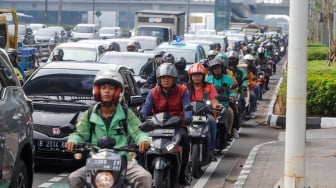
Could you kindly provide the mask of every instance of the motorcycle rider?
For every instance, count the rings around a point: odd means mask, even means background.
[[[178,72],[177,83],[178,84],[187,84],[189,80],[188,73],[185,69],[187,63],[185,58],[181,57],[180,59],[175,61],[175,64],[174,64]]]
[[[190,95],[188,90],[186,86],[177,84],[177,80],[178,74],[174,64],[170,63],[163,63],[158,67],[156,71],[157,83],[158,83],[156,87],[152,88],[147,97],[145,103],[140,111],[140,118],[144,120],[150,115],[159,113],[164,112],[174,116],[181,116],[185,118],[184,125],[177,127],[177,131],[181,136],[181,144],[183,149],[182,154],[182,159],[181,170],[179,180],[180,185],[187,185],[190,183],[187,176],[185,176],[185,171],[188,163],[190,150],[189,137],[187,131],[186,126],[190,125],[192,118],[192,111],[184,111],[184,107],[187,105],[190,105]]]
[[[53,56],[52,61],[63,61],[63,59],[64,53],[62,49],[57,49],[53,52]]]
[[[237,66],[239,62],[239,56],[237,52],[235,51],[231,51],[228,53],[229,63],[229,68],[233,73],[238,83],[238,93],[240,93],[241,94],[239,100],[240,111],[235,110],[235,116],[234,129],[238,131],[240,127],[240,119],[242,118],[241,116],[246,109],[245,108],[246,102],[244,98],[244,97],[247,93],[248,84],[248,80],[247,73],[244,68],[239,67]]]
[[[257,84],[257,79],[258,71],[254,64],[254,57],[250,54],[246,54],[243,58],[244,63],[248,64],[247,65],[248,83],[248,87],[250,94],[250,108],[249,113],[256,111],[257,107],[257,103],[258,97],[256,96],[260,96],[260,88]],[[253,116],[252,113],[251,116]]]
[[[190,93],[191,99],[191,101],[198,101],[205,102],[208,100],[210,101],[212,109],[220,109],[224,107],[218,102],[218,101],[215,97],[217,96],[217,92],[215,87],[211,84],[206,82],[205,80],[207,71],[206,70],[203,65],[199,63],[194,63],[196,64],[192,64],[188,71],[190,81],[188,84],[188,88]],[[217,127],[215,119],[213,115],[214,114],[207,114],[210,130],[211,143],[210,144],[211,160],[213,161],[217,161],[217,159],[214,155],[216,140]]]
[[[118,72],[110,70],[103,70],[98,72],[94,80],[93,93],[94,98],[98,103],[94,104],[91,114],[86,110],[83,115],[76,125],[76,132],[69,135],[66,145],[67,151],[73,151],[75,143],[91,142],[97,146],[97,139],[105,136],[114,137],[116,142],[115,146],[118,147],[128,146],[127,135],[131,136],[135,143],[139,145],[139,152],[142,153],[148,149],[150,145],[148,135],[140,130],[138,126],[139,126],[141,122],[131,109],[124,110],[122,104],[122,100],[124,96],[124,82],[122,76]],[[132,160],[126,155],[128,159],[126,174],[126,180],[134,186],[139,188],[146,187],[150,188],[152,179],[151,174],[143,168],[143,167]],[[85,166],[84,166],[71,173],[69,176],[69,183],[71,188],[81,188],[85,187],[86,178],[85,175]],[[116,136],[116,129],[126,118],[124,136]],[[89,126],[94,124],[95,128],[92,130]],[[125,152],[120,152],[120,154],[125,154]]]
[[[230,104],[234,104],[237,94],[235,90],[233,89],[226,89],[229,87],[233,85],[234,83],[233,79],[229,76],[224,73],[224,68],[222,62],[217,59],[213,59],[215,60],[211,60],[209,65],[210,69],[211,75],[208,76],[205,81],[214,85],[217,91],[217,93],[221,94],[228,98],[229,98],[229,103],[227,102],[221,102],[221,104],[225,106],[229,105]],[[233,135],[232,129],[233,130],[234,113],[232,108],[231,105],[228,109],[228,115],[229,115],[228,119],[228,123],[227,132],[229,137],[228,140],[229,141],[233,138],[239,138],[237,133],[236,131]],[[220,150],[225,149],[223,148],[217,148],[220,152]]]
[[[12,64],[14,68],[14,70],[22,86],[23,84],[27,78],[26,73],[25,75],[24,69],[18,62],[18,55],[17,50],[13,48],[9,48],[7,51],[7,53]]]
[[[157,57],[157,60],[161,60],[162,61],[157,61],[157,65],[156,70],[152,72],[152,73],[147,79],[147,83],[145,84],[151,87],[149,88],[153,88],[157,83],[157,78],[156,73],[159,66],[163,63],[169,63],[174,64],[175,62],[175,57],[170,53],[166,53],[165,51],[161,51],[160,53],[155,56],[162,56],[162,58]]]

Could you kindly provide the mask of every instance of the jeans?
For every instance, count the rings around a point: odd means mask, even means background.
[[[209,124],[210,132],[211,141],[210,146],[210,151],[214,151],[216,142],[216,140],[217,126],[216,121],[213,115],[211,114],[209,114],[207,115]]]
[[[250,93],[250,113],[252,110],[256,110],[257,106],[257,99],[258,99],[254,91],[249,91]]]
[[[254,89],[254,93],[256,94],[257,100],[261,100],[262,93],[260,92],[262,92],[260,86],[258,85],[256,85]]]

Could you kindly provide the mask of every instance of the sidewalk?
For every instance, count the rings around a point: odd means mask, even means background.
[[[334,175],[336,172],[336,148],[334,144],[336,141],[336,129],[321,129],[324,128],[332,128],[336,127],[336,119],[327,117],[315,118],[307,117],[306,143],[305,146],[305,188],[325,187],[336,187],[336,182],[334,179]],[[285,130],[280,133],[278,140],[261,144],[254,147],[251,151],[246,161],[234,186],[236,188],[283,188],[285,148]],[[257,124],[263,125],[267,125],[271,127],[285,129],[285,116],[281,116],[273,115],[273,108],[276,98],[276,93],[281,83],[282,78],[281,76],[285,66],[285,62],[283,62],[278,65],[277,73],[272,78],[270,82],[271,89],[265,93],[264,101],[260,101],[256,114],[258,118],[252,121]]]

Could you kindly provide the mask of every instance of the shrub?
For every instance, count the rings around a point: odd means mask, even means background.
[[[327,60],[328,58],[328,47],[322,46],[316,46],[312,47],[309,47],[307,50],[307,55],[308,57],[307,56],[308,61],[315,60]]]

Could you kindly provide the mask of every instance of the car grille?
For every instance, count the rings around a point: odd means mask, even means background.
[[[68,136],[68,134],[63,133],[60,131],[56,131],[52,129],[56,128],[60,128],[58,127],[44,125],[34,124],[34,130],[49,136],[50,137],[58,138],[62,138]]]

